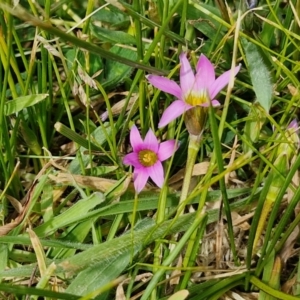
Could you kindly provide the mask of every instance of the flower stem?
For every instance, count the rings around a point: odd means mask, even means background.
[[[182,190],[180,199],[179,204],[180,206],[183,205],[183,207],[178,207],[182,214],[185,206],[183,203],[186,200],[189,190],[191,178],[197,155],[199,151],[201,142],[202,134],[198,135],[194,135],[190,134],[189,138],[188,153],[186,168],[185,173]]]

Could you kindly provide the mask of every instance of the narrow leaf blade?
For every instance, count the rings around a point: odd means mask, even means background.
[[[7,116],[13,114],[22,110],[25,108],[32,106],[45,99],[48,95],[49,94],[34,94],[36,95],[31,95],[19,97],[5,103],[5,115]]]

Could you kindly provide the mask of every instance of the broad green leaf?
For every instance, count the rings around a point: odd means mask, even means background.
[[[60,238],[61,241],[68,241],[73,243],[77,242],[83,242],[87,236],[91,229],[92,224],[94,223],[94,219],[88,219],[87,221],[79,223],[78,225],[72,226],[71,225],[70,231],[68,227],[64,233],[63,237]],[[65,249],[59,248],[55,248],[49,253],[49,257],[54,257],[58,259],[62,258],[66,258],[73,255],[77,252],[76,248],[72,249],[66,248]]]
[[[107,141],[107,137],[111,137],[112,132],[111,128],[108,123],[104,123],[103,125],[96,128],[91,134],[91,141],[95,143],[98,146],[102,145]]]
[[[104,262],[97,263],[79,273],[79,275],[74,279],[66,290],[68,293],[80,295],[85,295],[99,289],[99,292],[96,294],[101,293],[108,291],[100,289],[105,286],[105,284],[119,277],[120,273],[125,269],[132,259],[132,255],[136,253],[141,250],[141,246],[134,251],[130,248],[120,249],[119,253],[115,253],[115,255],[108,254],[107,258],[102,261]],[[106,298],[106,293],[103,297],[96,298],[101,300]],[[127,239],[130,239],[129,235]]]
[[[242,43],[246,56],[248,68],[253,87],[256,97],[257,102],[264,108],[267,113],[269,112],[272,103],[273,93],[273,86],[270,74],[270,71],[267,65],[265,58],[261,52],[262,50],[256,45],[244,39],[243,38]]]
[[[94,36],[96,36],[100,41],[107,42],[115,44],[119,43],[120,44],[131,44],[135,46],[136,42],[135,38],[131,35],[125,32],[121,31],[112,30],[97,26],[98,25],[92,24],[91,25],[91,30]]]
[[[86,57],[84,53],[81,49],[75,49],[73,48],[69,50],[65,54],[66,56],[68,68],[72,70],[74,61],[78,61],[80,65],[84,70],[88,69],[88,72],[89,76],[95,76],[93,75],[103,69],[103,64],[102,59],[100,56],[93,53],[89,53],[89,57],[88,68],[87,67]],[[102,74],[101,74],[96,77],[97,80],[102,81]]]
[[[112,24],[110,25],[114,27],[112,28],[120,28],[118,29],[127,28],[130,24],[129,14],[124,13],[112,6],[110,6],[103,9],[102,9],[98,11],[94,14],[93,15],[91,19],[93,22],[96,21],[105,22],[103,23]]]
[[[93,247],[64,260],[58,264],[57,272],[70,272],[75,275],[84,270],[90,268],[94,267],[95,264],[103,264],[103,266],[110,263],[111,260],[115,260],[117,257],[123,253],[126,253],[131,256],[135,254],[138,249],[140,249],[145,242],[148,235],[151,234],[155,226],[156,226],[154,220],[146,218],[136,225],[132,235],[130,231],[123,235],[101,244],[96,245]],[[158,232],[161,236],[162,233],[161,226],[154,235],[158,237]],[[174,222],[174,225],[178,224],[179,220],[178,222]],[[168,227],[163,227],[165,231]],[[76,289],[75,285],[71,289]],[[152,236],[150,240],[152,241]],[[182,222],[179,223],[182,225]]]
[[[5,103],[5,115],[7,115],[7,116],[18,112],[25,108],[32,106],[36,104],[45,99],[48,95],[49,94],[36,94],[34,95],[24,96],[16,98]]]
[[[67,292],[79,295],[85,295],[94,291],[98,290],[102,292],[101,288],[111,281],[119,276],[137,253],[141,250],[143,246],[148,244],[159,238],[163,238],[167,234],[174,234],[188,229],[194,220],[191,213],[180,217],[175,220],[166,221],[158,225],[151,219],[144,219],[138,224],[133,232],[129,231],[125,235],[95,246],[87,251],[80,253],[58,264],[58,272],[63,271],[69,273],[81,271],[66,290]]]
[[[11,277],[15,278],[26,277],[30,277],[30,275],[35,269],[37,265],[35,261],[33,264],[26,264],[20,267],[17,267],[13,268],[3,271],[0,272],[0,278],[4,278]]]
[[[115,60],[107,60],[105,66],[105,78],[103,82],[100,83],[107,89],[111,88],[115,88],[116,85],[120,84],[124,81],[126,77],[129,77],[133,70],[133,68],[120,63]],[[115,45],[109,51],[121,57],[127,58],[132,60],[136,60],[137,58],[137,52],[130,49],[120,47]]]

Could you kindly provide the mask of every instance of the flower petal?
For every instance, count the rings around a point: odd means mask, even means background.
[[[178,149],[178,142],[176,145],[176,140],[167,140],[169,141],[162,142],[159,147],[158,155],[158,159],[161,161],[163,161],[167,159],[172,156],[174,152]]]
[[[205,88],[208,89],[214,83],[215,79],[215,73],[213,64],[210,61],[206,56],[202,54],[199,59],[196,68],[197,71],[196,76],[195,88],[198,92],[199,91]]]
[[[211,103],[213,107],[216,107],[221,105],[219,101],[217,100],[212,100]]]
[[[134,186],[137,193],[140,193],[142,191],[146,184],[149,177],[147,168],[143,169],[135,169],[134,174]]]
[[[156,153],[157,153],[159,147],[159,143],[156,137],[151,129],[149,129],[145,137],[144,142],[144,149],[151,150]]]
[[[157,186],[161,188],[163,184],[164,180],[164,174],[163,167],[160,161],[159,160],[156,164],[148,168],[148,173],[151,178]]]
[[[213,99],[214,99],[217,94],[229,83],[230,78],[231,74],[231,70],[228,70],[216,79],[215,81],[211,86],[209,90],[210,98]],[[238,73],[241,67],[241,65],[238,66],[234,68],[234,77]]]
[[[105,112],[101,114],[100,118],[102,122],[105,122],[108,118],[108,111],[105,111]]]
[[[177,83],[176,82],[165,77],[153,75],[152,75],[145,76],[151,84],[155,87],[159,89],[164,92],[168,93],[175,96],[176,98],[180,98],[181,96],[181,89]]]
[[[221,105],[219,101],[217,100],[213,100],[212,99],[211,104],[213,107],[220,106]],[[209,102],[204,102],[206,103],[202,103],[201,105],[198,106],[205,107],[209,107]]]
[[[180,58],[181,67],[180,70],[180,85],[182,93],[182,97],[185,95],[190,93],[190,92],[193,88],[195,81],[195,76],[190,64],[187,58],[185,53],[181,53]]]
[[[198,106],[205,107],[209,107],[209,102],[206,102],[201,104]]]
[[[143,146],[144,143],[136,126],[134,125],[133,125],[130,132],[130,142],[134,152],[138,152]]]
[[[137,152],[132,152],[124,156],[123,161],[123,163],[127,165],[131,165],[135,168],[140,168],[142,166],[140,162],[139,163],[138,154]]]
[[[168,124],[186,111],[192,108],[193,107],[181,100],[175,100],[170,106],[166,108],[158,125],[159,128],[166,126]]]
[[[288,124],[288,129],[292,129],[290,128],[294,129],[297,129],[298,131],[298,124],[297,119],[293,119],[289,125]]]

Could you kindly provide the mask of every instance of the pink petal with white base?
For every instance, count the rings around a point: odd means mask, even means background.
[[[190,92],[191,88],[192,90],[195,82],[195,76],[190,64],[187,58],[185,53],[182,53],[180,56],[180,61],[181,65],[180,72],[180,85],[182,93],[182,95],[184,95]]]
[[[201,55],[198,61],[196,69],[197,70],[196,77],[195,88],[196,90],[200,90],[205,88],[207,89],[214,83],[215,79],[215,73],[213,64],[211,63],[205,55]]]
[[[213,107],[220,106],[220,102],[218,100],[214,100],[210,102],[212,103],[211,104]],[[204,107],[209,107],[209,102],[205,102],[207,103],[203,103],[199,106]]]
[[[217,100],[212,100],[211,103],[213,107],[216,107],[221,105],[219,101]]]
[[[229,82],[231,74],[231,70],[228,70],[217,78],[213,84],[211,86],[209,90],[210,96],[211,99],[215,98],[215,97]],[[241,65],[238,65],[234,70],[234,76],[239,72]]]
[[[105,122],[108,118],[108,112],[107,111],[105,112],[102,114],[101,114],[100,118],[102,122]]]
[[[159,145],[158,141],[156,137],[151,129],[150,128],[146,135],[144,141],[144,149],[151,150],[156,153],[158,150]]]
[[[148,172],[143,170],[135,169],[134,174],[134,186],[137,193],[140,193],[143,189],[145,186],[147,182],[149,177]]]
[[[132,152],[124,156],[123,161],[123,163],[127,165],[131,165],[136,168],[140,167],[141,165],[140,161],[139,163],[138,153],[136,152]]]
[[[167,107],[163,114],[158,126],[160,128],[165,126],[175,119],[181,115],[186,111],[192,108],[192,106],[188,104],[181,100],[177,100],[172,103],[171,103],[169,107]]]
[[[169,141],[162,142],[159,147],[159,150],[157,154],[160,161],[163,161],[167,159],[172,156],[174,152],[178,149],[178,145],[176,145],[176,141],[172,140],[167,140]]]
[[[181,96],[181,89],[177,83],[176,82],[165,77],[153,75],[146,76],[146,77],[151,84],[155,87],[165,92],[175,96],[176,98],[180,98]]]
[[[163,184],[164,180],[164,173],[162,165],[160,161],[159,161],[154,165],[153,166],[146,168],[148,169],[148,173],[151,178],[157,186],[161,188]]]
[[[297,129],[298,129],[298,123],[296,119],[293,119],[289,125],[288,126],[289,130],[290,128]]]
[[[140,150],[143,144],[143,141],[138,130],[136,126],[132,126],[130,133],[130,142],[132,146],[134,152],[136,152]]]

